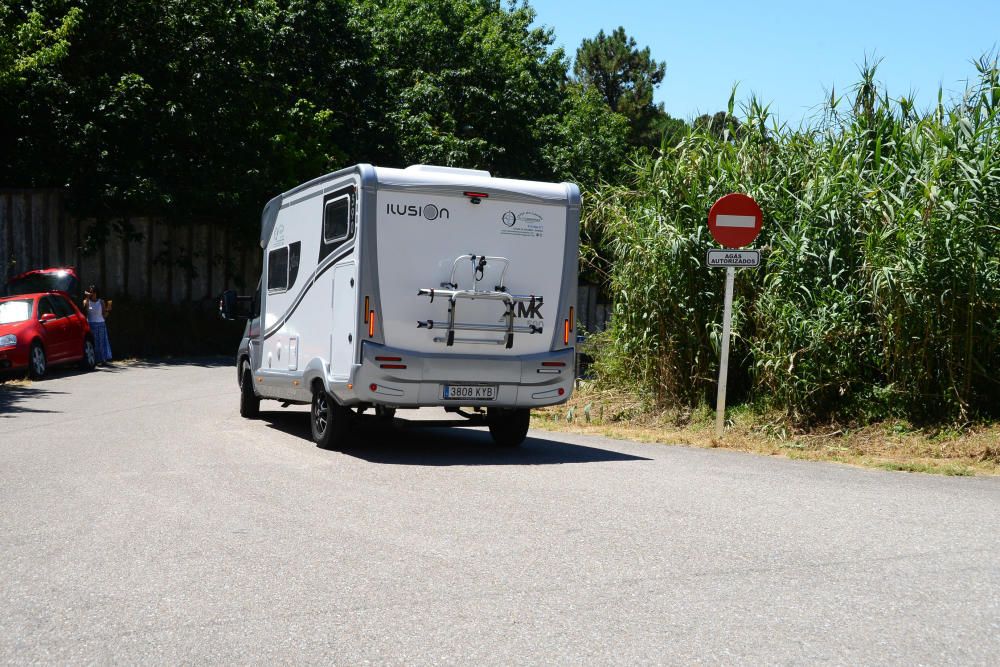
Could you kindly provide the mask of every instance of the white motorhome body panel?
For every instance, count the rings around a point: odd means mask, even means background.
[[[566,204],[519,200],[512,196],[502,197],[493,182],[494,193],[476,203],[462,193],[473,188],[450,185],[451,195],[435,195],[379,187],[377,215],[378,274],[383,277],[380,282],[381,314],[386,345],[429,353],[520,355],[547,351],[551,348],[552,330],[560,316],[557,311],[564,266],[567,220]],[[456,258],[472,255],[509,258],[509,267],[498,261],[489,261],[478,283],[474,280],[474,263],[470,260],[459,261],[454,278],[460,289],[494,290],[503,278],[505,292],[542,297],[542,304],[517,306],[515,324],[541,327],[541,334],[516,333],[513,347],[455,342],[450,348],[434,339],[441,338],[449,316],[448,298],[430,298],[416,294],[419,288],[440,288],[450,281]],[[455,322],[503,324],[504,307],[501,301],[461,300],[456,303]],[[460,339],[503,340],[503,333],[476,332],[461,334]],[[417,328],[417,321],[433,320],[434,328]]]
[[[258,388],[262,396],[296,400],[309,400],[310,389],[302,379],[307,372],[327,365],[331,359],[331,329],[334,315],[333,302],[335,273],[340,264],[350,263],[353,271],[354,238],[331,252],[323,253],[324,194],[358,188],[358,180],[354,174],[349,177],[323,183],[283,199],[264,249],[261,292],[262,327],[260,332],[261,362],[257,370],[260,381]],[[285,285],[275,287],[268,284],[273,281],[275,257],[283,260],[286,247],[288,254]],[[354,324],[354,312],[345,316],[345,330]],[[350,348],[346,353],[349,359],[354,355]]]
[[[333,271],[331,327],[331,349],[330,353],[331,367],[330,377],[336,381],[348,381],[354,358],[356,328],[357,301],[355,283],[355,262],[349,261],[337,265]]]

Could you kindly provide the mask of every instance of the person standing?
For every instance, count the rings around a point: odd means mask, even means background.
[[[99,364],[105,365],[113,358],[107,331],[105,317],[110,311],[110,306],[106,307],[105,301],[99,298],[99,294],[95,285],[90,285],[89,289],[84,292],[85,298],[83,302],[84,310],[93,335],[97,360]]]

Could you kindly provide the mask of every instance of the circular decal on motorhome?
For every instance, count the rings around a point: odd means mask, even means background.
[[[423,216],[428,220],[436,220],[439,216],[439,210],[437,206],[433,204],[428,204],[423,207]]]
[[[505,226],[511,227],[515,224],[516,220],[516,215],[511,211],[506,211],[502,216],[502,221]]]

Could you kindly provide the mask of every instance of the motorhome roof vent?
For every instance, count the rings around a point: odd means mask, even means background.
[[[487,178],[491,177],[490,172],[483,170],[469,169],[450,167],[418,164],[406,167],[406,171],[416,171],[428,173],[434,173],[482,177]]]

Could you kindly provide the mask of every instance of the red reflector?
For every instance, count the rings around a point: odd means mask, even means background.
[[[377,391],[378,387],[377,384],[373,383],[369,385],[370,392],[371,391],[373,392]]]
[[[477,198],[484,199],[489,197],[488,193],[466,191],[462,193],[468,197],[473,198]]]
[[[564,395],[565,392],[563,388],[559,388],[558,391],[558,395],[560,396]]]
[[[402,357],[392,356],[376,356],[375,359],[376,361],[391,362],[397,362],[402,360]]]
[[[545,361],[547,362],[542,362],[542,366],[549,367],[563,367],[566,365],[565,362],[549,361]]]
[[[403,364],[381,364],[379,368],[386,369],[405,369],[408,367]]]

